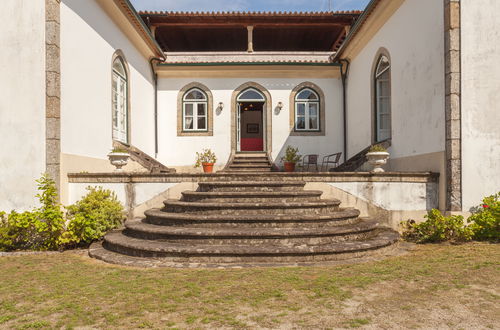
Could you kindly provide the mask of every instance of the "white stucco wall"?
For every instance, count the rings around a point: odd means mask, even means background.
[[[461,6],[462,102],[462,150],[463,210],[468,211],[470,207],[478,205],[483,197],[496,193],[500,191],[500,21],[497,16],[500,11],[500,2],[496,0],[461,0]]]
[[[372,91],[373,67],[378,58],[378,52],[383,46],[389,53],[391,62],[392,122],[392,136],[391,159],[445,151],[444,75],[444,43],[443,0],[406,0],[401,6],[364,47],[355,58],[351,59],[351,66],[348,81],[348,155],[352,156],[372,143]]]
[[[61,126],[61,148],[63,153],[105,159],[112,146],[112,122],[111,102],[112,56],[118,48],[124,53],[130,73],[129,81],[130,100],[131,144],[154,156],[154,92],[150,67],[148,61],[137,49],[100,6],[93,0],[62,0],[61,5]]]
[[[45,1],[17,0],[3,0],[1,4],[0,17],[2,24],[0,31],[0,136],[2,143],[0,158],[0,210],[9,211],[13,209],[24,210],[36,205],[36,185],[35,181],[45,170]]]
[[[231,151],[231,97],[234,90],[246,82],[255,82],[266,88],[271,95],[273,112],[271,117],[272,125],[272,155],[274,160],[278,160],[282,156],[287,145],[298,147],[301,154],[320,154],[320,156],[342,151],[343,140],[342,125],[342,94],[341,84],[338,79],[318,79],[305,77],[301,79],[285,78],[181,78],[177,79],[163,78],[159,79],[159,118],[159,152],[158,159],[168,166],[193,166],[195,161],[195,153],[204,148],[211,148],[216,154],[220,165],[226,164]],[[177,136],[177,98],[180,89],[191,82],[199,82],[208,87],[212,93],[214,106],[214,119],[213,136]],[[293,88],[305,81],[313,82],[320,87],[325,95],[325,118],[326,136],[290,136],[289,117],[290,102],[289,98]],[[224,107],[221,113],[217,115],[216,108],[219,102],[223,102]],[[274,111],[279,101],[283,103],[283,108],[278,114]]]

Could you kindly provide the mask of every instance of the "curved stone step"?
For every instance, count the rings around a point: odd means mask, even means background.
[[[222,171],[219,171],[219,173],[239,173],[252,174],[256,174],[271,172],[272,169],[270,165],[265,167],[240,167],[234,168],[230,167]]]
[[[301,190],[299,191],[267,191],[227,192],[213,191],[209,192],[187,191],[182,192],[182,200],[190,202],[233,202],[237,199],[237,202],[251,202],[255,203],[274,202],[287,202],[310,201],[315,201],[319,200],[323,192],[318,190]]]
[[[228,168],[268,168],[272,166],[268,163],[256,163],[252,162],[250,163],[234,163],[228,166],[230,167]]]
[[[266,158],[235,158],[232,163],[233,164],[270,164],[269,160]]]
[[[106,249],[131,256],[151,258],[166,258],[172,262],[210,262],[217,263],[260,262],[304,262],[338,260],[342,258],[349,258],[358,257],[364,252],[389,246],[398,240],[400,234],[390,229],[382,228],[373,232],[373,236],[362,240],[348,241],[322,245],[310,246],[306,245],[290,246],[262,245],[255,246],[251,245],[191,245],[139,239],[126,236],[120,231],[112,232],[106,235],[103,244]]]
[[[302,190],[306,183],[303,181],[295,181],[291,182],[283,181],[235,181],[231,182],[199,182],[198,184],[200,191],[204,192],[213,191],[256,191],[293,191]]]
[[[159,240],[171,243],[198,244],[214,244],[218,245],[229,244],[235,244],[239,245],[246,244],[256,245],[269,244],[290,246],[303,244],[312,245],[328,244],[348,240],[357,240],[366,238],[379,225],[376,220],[368,219],[361,220],[353,224],[323,228],[309,228],[305,227],[297,228],[280,227],[270,228],[241,228],[235,227],[227,228],[183,227],[159,226],[143,222],[141,218],[125,222],[125,229],[124,234],[131,237],[148,240]]]
[[[167,200],[163,202],[165,206],[164,210],[168,212],[188,212],[197,213],[201,212],[205,214],[239,214],[243,213],[258,214],[294,214],[298,213],[311,214],[324,214],[338,211],[340,201],[335,199],[330,200],[322,200],[307,202],[265,202],[261,203],[237,202],[230,203],[216,202],[212,203],[206,202],[188,202],[176,200]]]
[[[246,214],[235,215],[235,214],[228,215],[212,214],[208,215],[197,213],[174,213],[161,211],[160,209],[152,209],[145,211],[146,218],[142,221],[153,224],[166,226],[201,227],[207,226],[210,227],[257,227],[261,228],[278,227],[301,227],[320,228],[339,225],[343,225],[355,222],[360,214],[358,210],[351,208],[347,208],[323,215],[301,214],[260,214],[256,215]]]

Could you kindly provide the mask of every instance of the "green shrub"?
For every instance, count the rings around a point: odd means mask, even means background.
[[[476,240],[483,240],[500,241],[500,193],[484,198],[482,204],[474,210],[472,215],[467,219],[473,232],[473,238]]]
[[[64,236],[65,244],[76,245],[88,244],[103,237],[109,230],[116,228],[121,224],[124,218],[124,208],[118,200],[115,193],[109,190],[102,189],[101,187],[87,187],[88,193],[79,201],[68,207],[67,217],[69,221],[67,228],[67,232]]]
[[[382,146],[377,144],[378,145],[375,145],[371,146],[368,152],[387,152],[387,149]]]
[[[27,250],[58,250],[70,247],[87,244],[102,237],[108,231],[120,225],[124,217],[124,209],[112,191],[99,188],[88,187],[88,194],[75,204],[68,207],[67,219],[65,218],[60,205],[57,201],[58,197],[55,182],[45,174],[37,181],[39,193],[35,196],[40,200],[41,207],[21,213],[13,211],[9,214],[0,211],[0,251]]]
[[[470,240],[472,237],[472,231],[469,227],[464,225],[464,220],[462,216],[458,215],[454,215],[447,217],[443,216],[439,210],[433,209],[424,217],[428,220],[421,223],[417,223],[413,220],[402,222],[404,228],[403,237],[407,240],[419,243],[444,242],[444,241],[461,242]]]
[[[44,173],[40,179],[36,181],[39,192],[36,196],[40,202],[41,206],[30,211],[19,213],[13,211],[7,216],[3,211],[0,217],[0,250],[16,250],[20,249],[43,250],[56,250],[60,247],[60,243],[59,239],[64,231],[64,217],[57,199],[57,192],[55,182]]]

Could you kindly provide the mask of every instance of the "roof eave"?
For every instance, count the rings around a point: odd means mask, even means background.
[[[363,12],[356,21],[354,25],[351,29],[345,40],[340,47],[337,52],[332,61],[338,61],[341,57],[343,53],[352,40],[357,34],[367,19],[376,7],[382,0],[371,0],[368,4]]]

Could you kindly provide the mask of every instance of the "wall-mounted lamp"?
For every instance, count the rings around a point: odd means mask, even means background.
[[[274,111],[275,115],[279,115],[279,114],[283,107],[283,104],[280,100],[280,103],[279,101],[274,109]]]
[[[217,107],[216,110],[216,114],[219,115],[220,115],[224,106],[223,102],[219,102]]]

